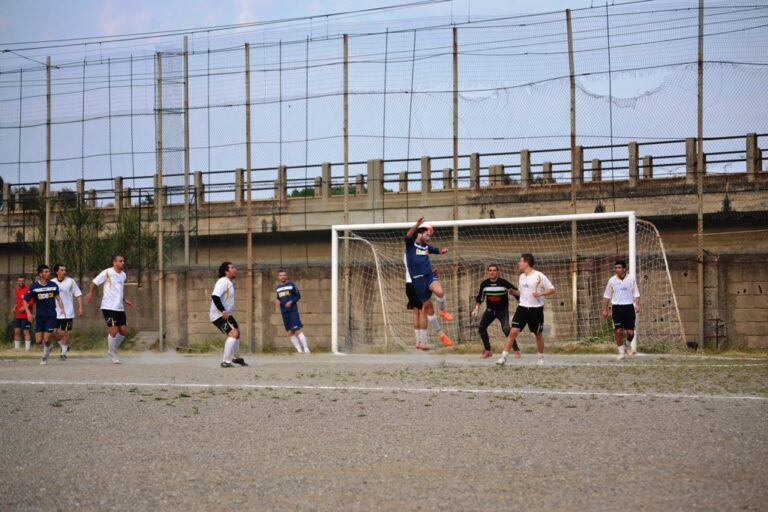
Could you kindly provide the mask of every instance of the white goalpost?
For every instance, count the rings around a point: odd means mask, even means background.
[[[602,295],[616,259],[626,259],[630,275],[636,277],[641,293],[641,311],[638,317],[637,333],[642,335],[641,348],[646,349],[684,342],[684,335],[663,245],[655,225],[636,218],[634,211],[451,221],[427,221],[435,229],[430,245],[449,248],[447,255],[431,255],[432,265],[447,292],[448,308],[454,313],[455,321],[442,323],[446,332],[458,343],[478,342],[477,323],[470,313],[488,264],[499,265],[501,276],[517,285],[519,273],[516,265],[522,253],[532,253],[536,259],[536,268],[548,276],[556,288],[556,295],[545,304],[545,334],[550,342],[610,343],[613,337],[611,321],[600,317]],[[343,352],[411,346],[413,337],[410,312],[406,311],[404,252],[404,235],[414,222],[398,223],[332,225],[332,273],[331,316],[332,352],[341,354],[340,339],[344,343]],[[492,342],[503,340],[501,330],[493,327]],[[510,311],[514,310],[516,300],[510,300]]]

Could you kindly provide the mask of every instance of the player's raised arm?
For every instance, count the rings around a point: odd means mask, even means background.
[[[417,229],[424,223],[424,217],[419,217],[414,225],[410,228],[406,234],[406,238],[413,238],[415,234]]]

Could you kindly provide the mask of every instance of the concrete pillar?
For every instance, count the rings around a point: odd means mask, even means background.
[[[552,162],[546,161],[542,163],[543,181],[546,185],[553,182],[552,169]]]
[[[2,196],[6,214],[10,214],[11,190],[10,183],[4,182],[3,185],[3,189]]]
[[[520,151],[521,184],[524,188],[528,188],[531,184],[531,170],[530,151],[526,149]]]
[[[601,159],[593,159],[591,163],[591,182],[601,182],[602,180],[601,163]]]
[[[322,194],[322,186],[323,182],[322,177],[318,177],[320,176],[314,178],[314,197],[317,198],[323,197]]]
[[[628,150],[629,186],[634,187],[636,186],[639,178],[639,167],[638,144],[635,142],[630,142],[628,145]]]
[[[47,187],[47,182],[45,181],[40,181],[38,186],[39,192],[39,197],[41,202],[44,202],[48,192]]]
[[[583,170],[584,166],[583,157],[583,146],[575,146],[574,151],[572,157],[572,171],[575,184],[578,188],[583,184],[584,180],[584,174]]]
[[[425,195],[431,192],[431,160],[429,156],[421,157],[421,187],[422,195]]]
[[[480,189],[480,160],[479,153],[472,153],[470,156],[470,189],[475,191]]]
[[[408,172],[406,171],[401,171],[399,174],[399,192],[403,193],[408,192]]]
[[[754,181],[758,175],[762,170],[761,152],[758,146],[758,141],[756,133],[751,133],[746,136],[746,169],[748,181]]]
[[[489,165],[489,187],[497,187],[503,184],[502,177],[504,172],[502,165],[495,164],[493,165]]]
[[[372,201],[380,201],[383,197],[383,172],[384,168],[382,159],[374,159],[372,160],[368,160],[367,164],[368,178],[368,194]]]
[[[357,174],[355,180],[355,195],[361,195],[365,194],[365,176],[362,174]]]
[[[85,180],[83,179],[77,179],[76,184],[76,188],[77,198],[80,204],[83,204],[85,201]]]
[[[114,206],[115,210],[119,215],[123,207],[123,178],[120,176],[114,178]]]
[[[328,162],[324,162],[322,165],[322,198],[330,198],[331,194],[331,164]]]
[[[643,179],[653,179],[653,158],[650,154],[643,157]]]
[[[280,187],[278,193],[279,193],[278,197],[281,203],[287,201],[288,194],[287,190],[288,186],[287,166],[282,165],[277,168],[278,174],[278,179]]]
[[[195,200],[199,207],[205,203],[205,187],[203,179],[203,175],[202,171],[195,171],[194,174]]]
[[[244,169],[238,167],[235,171],[235,204],[238,206],[242,206],[244,203]]]
[[[159,174],[155,174],[154,179],[155,201],[155,205],[159,205],[161,201],[164,206],[167,202],[167,196],[165,187],[161,187],[161,179]]]
[[[697,142],[695,138],[687,138],[685,144],[686,177],[686,182],[692,184],[696,182],[696,171],[697,161],[696,148]]]
[[[96,204],[97,194],[95,189],[91,189],[87,191],[86,196],[86,203],[88,207],[95,208]],[[161,201],[162,199],[162,194],[160,199]]]
[[[452,177],[452,168],[444,168],[442,174],[442,188],[445,190],[449,190],[453,188]]]
[[[132,195],[132,188],[128,187],[124,189],[123,194],[123,208],[129,208],[131,207]]]
[[[23,211],[22,197],[21,193],[17,191],[14,195],[14,211],[18,213]]]

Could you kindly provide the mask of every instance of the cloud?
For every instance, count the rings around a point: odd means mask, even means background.
[[[107,36],[111,36],[123,33],[132,33],[146,31],[150,25],[152,14],[150,10],[146,9],[137,9],[129,2],[127,3],[120,0],[107,0],[104,5],[100,14],[100,27],[103,35]]]
[[[236,23],[239,24],[247,23],[257,21],[258,17],[256,12],[257,0],[235,0],[234,5],[237,13],[236,18]]]

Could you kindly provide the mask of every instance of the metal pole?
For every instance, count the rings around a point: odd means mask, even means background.
[[[184,192],[184,258],[186,270],[190,268],[190,211],[189,188],[190,154],[189,125],[189,75],[188,52],[188,36],[184,36],[183,49],[183,67],[184,77],[183,81],[184,111],[184,182],[183,186]]]
[[[46,116],[46,195],[45,200],[46,204],[45,217],[45,261],[50,264],[50,223],[51,207],[50,203],[51,195],[51,60],[49,55],[46,60]]]
[[[453,157],[452,161],[453,165],[452,188],[453,207],[452,212],[453,216],[453,220],[459,220],[458,201],[459,197],[458,192],[458,124],[459,120],[458,113],[458,43],[457,26],[452,28],[453,49],[452,62],[453,86],[453,96],[452,100],[453,110]],[[462,297],[459,281],[459,227],[453,226],[453,270],[452,280],[455,293],[455,299],[457,302],[457,316],[459,313],[460,298]],[[461,329],[456,328],[455,337],[457,343],[461,343]]]
[[[157,236],[158,252],[157,256],[158,274],[158,314],[159,346],[161,352],[165,350],[165,312],[164,289],[164,253],[163,248],[164,244],[163,211],[164,196],[163,192],[163,116],[162,85],[162,57],[160,51],[156,55],[156,154],[157,182],[155,188],[155,202],[157,210]]]
[[[349,223],[349,205],[348,201],[349,177],[349,151],[348,128],[348,80],[349,76],[348,57],[348,34],[343,34],[343,41],[343,141],[344,153],[343,157],[344,165],[343,194],[343,208],[344,206],[343,218],[347,219],[345,223]],[[345,230],[343,245],[345,314],[345,351],[351,351],[350,322],[350,310],[351,304],[349,283],[350,279],[349,256],[349,232]]]
[[[571,131],[570,135],[571,157],[571,209],[573,214],[577,214],[576,179],[575,173],[576,153],[576,110],[575,85],[574,54],[571,15],[570,9],[566,9],[566,15],[570,85],[570,113]],[[572,293],[571,308],[571,330],[573,338],[578,338],[579,333],[578,324],[578,265],[577,242],[577,221],[571,220],[571,289]]]
[[[247,183],[247,206],[246,210],[247,214],[247,252],[246,313],[246,319],[245,340],[249,347],[252,353],[256,352],[256,348],[253,332],[253,264],[252,223],[252,187],[251,164],[251,133],[250,90],[251,86],[250,79],[250,48],[249,43],[245,43],[245,99],[246,161]],[[260,352],[263,347],[259,347]]]
[[[705,287],[704,282],[705,276],[703,240],[704,227],[703,206],[704,155],[703,148],[703,64],[704,42],[703,36],[704,24],[704,0],[699,0],[698,60],[698,99],[697,126],[698,130],[697,159],[696,171],[697,175],[697,265],[698,311],[698,347],[700,351],[704,349],[705,314]]]

